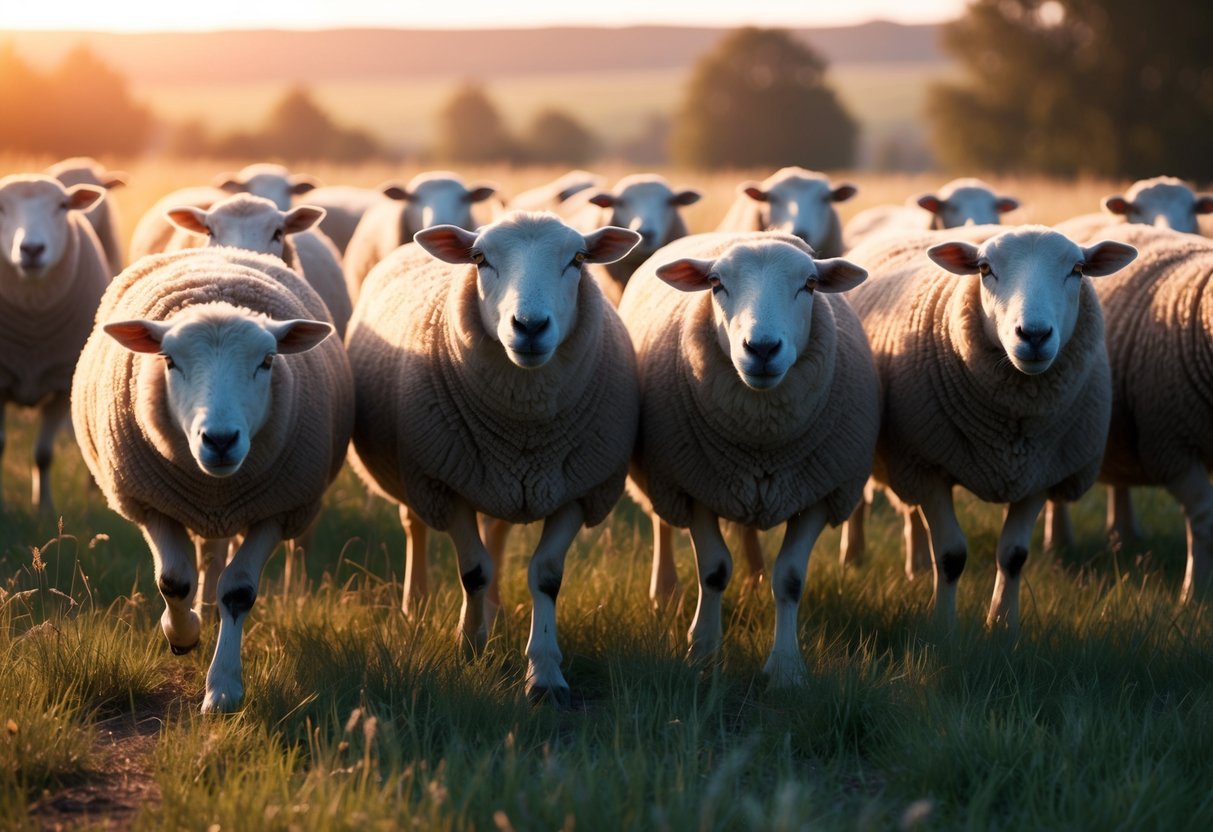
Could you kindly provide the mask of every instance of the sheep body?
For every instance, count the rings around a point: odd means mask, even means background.
[[[322,186],[307,193],[307,203],[324,208],[326,213],[320,222],[320,229],[332,242],[343,257],[353,234],[365,211],[384,196],[381,192],[372,188],[349,186]]]
[[[908,205],[882,205],[867,209],[855,215],[844,227],[844,237],[849,248],[875,235],[950,228],[968,225],[998,225],[1001,215],[1019,207],[1018,201],[1010,197],[997,195],[988,184],[976,178],[958,178],[947,183],[935,194],[924,194],[911,198]]]

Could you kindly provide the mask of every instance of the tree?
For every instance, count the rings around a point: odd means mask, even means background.
[[[671,154],[676,162],[699,167],[777,167],[796,164],[816,168],[843,168],[853,163],[857,132],[856,123],[825,82],[826,61],[784,29],[741,28],[730,34],[696,64],[673,132]]]
[[[928,110],[937,156],[952,168],[1036,172],[1060,175],[1090,174],[1134,178],[1166,173],[1200,179],[1213,178],[1213,158],[1207,138],[1213,128],[1213,79],[1208,44],[1213,32],[1213,4],[1176,0],[1142,3],[1137,0],[973,0],[963,18],[943,28],[944,45],[964,66],[964,82],[939,84],[929,93]]]
[[[465,82],[454,94],[439,114],[438,136],[434,149],[434,156],[456,162],[481,163],[485,162],[512,161],[517,157],[516,146],[495,106],[477,82]]]
[[[591,131],[570,115],[558,109],[548,108],[535,115],[526,133],[525,146],[528,161],[544,164],[563,164],[578,166],[588,163],[597,153],[598,141]]]

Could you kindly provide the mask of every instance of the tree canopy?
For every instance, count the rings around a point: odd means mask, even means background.
[[[695,65],[673,132],[671,154],[676,162],[697,167],[777,167],[789,165],[831,169],[852,165],[858,131],[856,123],[825,81],[826,61],[784,29],[741,28],[729,34]]]
[[[1201,179],[1213,178],[1213,155],[1207,138],[1213,128],[1213,65],[1208,54],[1213,28],[1213,3],[1179,0],[972,0],[964,17],[944,27],[944,46],[964,67],[965,81],[935,86],[929,95],[928,106],[937,154],[949,167],[1001,171],[1026,171],[1060,175],[1090,174],[1134,178],[1165,174]]]

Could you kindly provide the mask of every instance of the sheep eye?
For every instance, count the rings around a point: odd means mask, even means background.
[[[260,368],[268,370],[271,368],[274,359],[275,353],[267,353],[264,358],[260,365]]]
[[[69,205],[67,201],[62,201],[59,206],[59,210],[64,211],[69,210]]]
[[[478,251],[471,251],[471,260],[477,267],[485,265],[486,261],[484,254]]]
[[[713,275],[708,278],[709,285],[713,294],[728,293],[726,288],[721,283],[719,277]]]
[[[991,277],[997,280],[996,276],[992,271],[990,264],[986,261],[982,261],[978,265],[979,274],[983,277]]]
[[[272,239],[273,242],[282,242],[284,235],[283,229],[279,229],[274,232]]]
[[[807,279],[804,285],[798,289],[797,294],[798,296],[801,292],[805,292],[812,294],[817,287],[818,281],[816,277],[812,277]]]
[[[586,258],[587,260],[588,252],[580,251],[575,254],[573,259],[575,263],[579,265],[585,262]]]
[[[166,353],[158,353],[164,360],[165,370],[172,370],[176,369],[175,363],[171,356]]]
[[[1084,268],[1085,264],[1080,262],[1075,264],[1072,270],[1071,275],[1081,277],[1083,268]]]

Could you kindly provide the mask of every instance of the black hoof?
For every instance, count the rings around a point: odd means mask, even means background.
[[[178,656],[185,655],[193,651],[198,646],[199,642],[197,641],[192,644],[184,647],[180,647],[171,643],[169,645],[173,654]]]
[[[560,710],[569,709],[572,700],[570,688],[566,686],[557,686],[553,687],[543,686],[528,686],[526,690],[526,696],[531,706],[538,706],[547,702]]]

